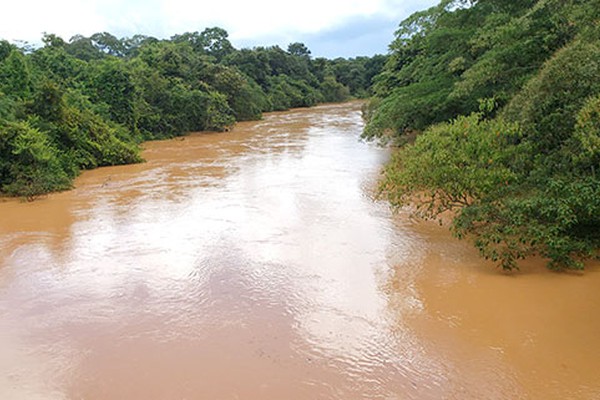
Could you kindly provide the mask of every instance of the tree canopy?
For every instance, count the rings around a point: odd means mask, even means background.
[[[453,217],[452,229],[457,236],[471,238],[484,256],[498,262],[505,269],[517,268],[518,260],[534,254],[549,259],[548,267],[555,269],[581,269],[585,260],[599,255],[600,243],[600,72],[600,2],[596,0],[530,0],[517,2],[504,0],[446,1],[428,10],[417,13],[401,23],[383,71],[375,78],[374,97],[365,113],[368,121],[364,137],[404,144],[387,167],[381,189],[396,207],[412,205],[423,218],[435,218],[448,211]]]
[[[213,27],[200,32],[187,32],[165,41],[141,35],[120,39],[105,31],[86,37],[78,34],[67,40],[50,33],[44,34],[42,48],[20,47],[0,39],[0,194],[34,196],[51,191],[68,188],[81,169],[141,161],[138,144],[144,140],[167,138],[193,131],[224,130],[237,121],[261,118],[263,112],[315,105],[320,102],[333,102],[369,95],[371,80],[382,66],[384,57],[327,60],[312,59],[310,50],[302,43],[291,43],[286,51],[277,46],[238,50],[233,47],[224,28]]]

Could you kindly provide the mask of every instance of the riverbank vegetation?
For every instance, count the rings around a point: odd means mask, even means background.
[[[414,15],[402,22],[390,47],[391,53],[382,73],[375,78],[374,97],[365,113],[368,121],[364,137],[396,142],[401,146],[386,169],[382,189],[394,206],[400,207],[410,205],[424,218],[436,218],[447,212],[453,215],[452,230],[459,237],[471,237],[483,256],[499,263],[502,268],[509,270],[517,267],[518,260],[536,254],[548,259],[551,269],[582,269],[585,260],[598,256],[600,245],[600,0],[533,0],[519,1],[495,0],[444,0],[439,5]]]
[[[226,130],[237,121],[260,119],[263,112],[311,106],[321,102],[334,102],[369,96],[372,78],[380,72],[386,57],[380,56],[330,60],[322,58],[312,58],[309,49],[303,43],[291,43],[286,51],[277,46],[237,50],[229,42],[227,32],[219,28],[210,28],[200,32],[186,33],[164,40],[139,35],[120,39],[108,33],[98,33],[90,37],[76,36],[67,41],[55,35],[45,34],[41,48],[18,47],[6,41],[0,41],[0,194],[33,197],[43,193],[70,188],[73,179],[82,170],[102,166],[141,162],[138,144],[145,140],[168,138],[192,131]]]

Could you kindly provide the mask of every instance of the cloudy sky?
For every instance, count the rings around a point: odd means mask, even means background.
[[[0,38],[10,40],[22,40],[38,44],[43,32],[55,33],[67,40],[75,34],[91,35],[96,32],[106,31],[120,37],[139,33],[165,39],[177,33],[200,31],[207,27],[220,26],[229,32],[232,43],[237,47],[278,44],[285,48],[288,43],[297,41],[304,42],[315,56],[338,57],[347,57],[385,53],[399,22],[415,11],[428,8],[440,0],[303,0],[296,2],[269,0],[195,0],[8,0],[2,7],[0,18]]]

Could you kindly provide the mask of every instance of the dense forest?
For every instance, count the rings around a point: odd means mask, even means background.
[[[193,131],[226,130],[237,121],[260,119],[263,112],[311,106],[321,102],[338,102],[353,97],[369,97],[372,78],[380,72],[386,60],[385,56],[364,57],[331,60],[311,57],[310,51],[303,43],[291,43],[285,51],[277,46],[237,50],[228,39],[228,33],[220,28],[208,28],[201,32],[186,33],[164,40],[139,35],[129,38],[118,38],[108,33],[98,33],[90,37],[76,36],[67,41],[53,34],[43,35],[43,46],[36,48],[27,45],[17,46],[6,41],[0,41],[0,194],[33,197],[43,193],[69,188],[80,171],[101,166],[141,162],[139,144],[145,140],[167,138]]]
[[[551,269],[583,269],[585,259],[598,257],[600,246],[600,0],[444,0],[439,5],[415,14],[400,24],[383,72],[375,78],[374,97],[365,112],[368,122],[364,136],[400,144],[401,148],[387,167],[381,191],[397,207],[410,205],[424,218],[451,218],[453,232],[459,237],[470,237],[484,256],[497,262],[505,269],[517,268],[519,260],[534,254],[547,258]]]

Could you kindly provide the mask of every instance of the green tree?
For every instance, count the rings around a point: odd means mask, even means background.
[[[1,190],[8,194],[22,196],[32,199],[41,194],[56,190],[63,190],[70,187],[70,179],[61,167],[57,150],[53,148],[44,133],[31,127],[25,122],[12,122],[0,125],[0,176]]]
[[[102,58],[106,56],[106,54],[99,50],[94,44],[90,38],[79,35],[74,35],[69,41],[65,48],[66,52],[74,57],[85,61],[89,61]]]
[[[457,237],[470,237],[483,256],[498,262],[505,269],[515,268],[519,259],[533,255],[545,256],[551,269],[581,269],[585,260],[599,255],[600,243],[600,157],[598,129],[600,83],[600,31],[595,23],[600,17],[596,1],[538,1],[514,2],[491,0],[462,5],[456,2],[445,2],[427,11],[416,14],[402,23],[383,72],[375,78],[375,98],[365,112],[368,122],[364,136],[398,139],[407,133],[417,133],[416,140],[400,149],[386,170],[382,190],[395,207],[413,205],[421,217],[435,218],[449,211],[452,217],[452,229]],[[469,37],[454,43],[466,32]]]
[[[310,58],[311,52],[305,44],[300,42],[289,43],[287,50],[288,53],[294,56],[308,58]]]
[[[3,62],[9,55],[13,50],[16,50],[15,46],[11,45],[10,43],[5,40],[0,40],[0,62]]]
[[[345,86],[337,81],[334,75],[327,75],[324,79],[320,86],[321,93],[325,102],[341,102],[347,100],[350,96],[350,90]]]
[[[33,80],[29,63],[26,57],[19,50],[13,50],[10,53],[0,65],[0,90],[12,97],[24,99],[28,97],[32,92]]]
[[[208,82],[212,88],[226,96],[228,104],[232,111],[236,120],[241,121],[246,120],[259,119],[263,111],[267,111],[269,107],[267,99],[261,88],[254,84],[240,72],[233,68],[220,65],[213,66],[212,75]]]
[[[124,56],[126,53],[126,47],[122,40],[107,32],[93,34],[90,38],[93,45],[100,51],[106,54],[114,56]]]
[[[86,79],[89,94],[92,101],[108,104],[109,118],[114,121],[124,125],[133,131],[137,129],[136,123],[135,106],[135,97],[136,95],[135,86],[132,75],[126,64],[122,60],[114,58],[107,58],[92,64],[88,71],[89,76]]]
[[[222,28],[216,27],[208,28],[201,32],[199,38],[202,45],[206,53],[214,57],[219,61],[220,61],[234,50],[233,47],[228,39],[228,32]]]
[[[287,52],[276,46],[237,50],[230,43],[227,32],[220,28],[208,28],[201,32],[189,32],[163,40],[141,35],[121,39],[107,32],[96,33],[89,37],[75,35],[67,42],[55,34],[45,33],[42,39],[43,47],[36,48],[26,43],[16,46],[0,40],[0,130],[2,145],[0,152],[0,193],[31,196],[68,187],[80,170],[140,161],[138,143],[144,140],[170,137],[201,130],[226,130],[236,121],[261,118],[262,112],[312,106],[324,100],[339,101],[348,97],[348,89],[337,81],[330,60],[312,60],[308,49],[303,43],[291,43]],[[350,73],[344,75],[348,85],[366,93],[366,58],[347,61]]]

